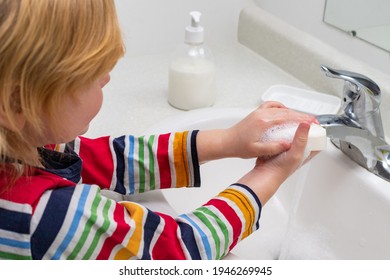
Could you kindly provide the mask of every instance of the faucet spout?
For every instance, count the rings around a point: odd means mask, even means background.
[[[359,123],[352,119],[346,116],[342,115],[324,114],[326,115],[322,115],[316,116],[316,117],[322,127],[326,128],[333,127],[341,127],[339,126],[346,127],[351,127],[359,129],[362,129],[362,127]]]
[[[316,117],[322,127],[326,129],[327,135],[336,146],[357,163],[370,171],[374,170],[377,163],[378,159],[384,159],[389,160],[384,156],[380,149],[390,149],[390,147],[383,139],[373,135],[371,132],[361,127],[359,124],[345,116],[333,115],[321,115]]]
[[[373,135],[367,130],[360,127],[355,123],[344,116],[332,115],[321,115],[316,117],[320,124],[320,125],[326,129],[327,136],[330,138],[332,143],[351,159],[372,173],[390,182],[390,145],[381,138]]]

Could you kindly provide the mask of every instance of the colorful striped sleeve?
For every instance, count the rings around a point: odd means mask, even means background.
[[[0,259],[8,259],[27,260],[31,259],[30,246],[30,231],[29,227],[31,216],[32,207],[30,205],[23,203],[17,203],[6,200],[0,199]]]
[[[140,193],[151,190],[158,189],[180,187],[196,187],[200,185],[199,165],[197,156],[196,145],[196,139],[197,131],[180,132],[157,135],[152,135],[137,137],[129,135],[115,138],[111,137],[103,137],[95,139],[90,139],[82,137],[77,138],[74,142],[74,151],[79,154],[83,162],[82,177],[82,183],[91,184],[97,184],[103,188],[107,188],[122,194],[129,194]]]
[[[151,211],[139,204],[129,201],[118,203],[100,194],[100,188],[94,185],[79,184],[75,187],[66,187],[58,188],[45,192],[37,205],[32,218],[32,227],[31,250],[33,259],[221,259],[239,242],[258,228],[261,209],[261,203],[250,189],[242,185],[232,185],[205,204],[190,213],[184,214],[176,218],[160,213]]]

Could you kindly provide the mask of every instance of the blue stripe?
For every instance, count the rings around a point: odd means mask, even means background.
[[[11,247],[13,247],[23,249],[29,249],[30,247],[30,242],[28,241],[20,241],[7,238],[4,238],[0,237],[0,244],[5,245]]]
[[[192,227],[186,223],[179,223],[179,225],[181,233],[181,237],[183,241],[186,246],[189,253],[191,255],[191,259],[196,260],[202,259],[201,258],[198,246],[197,247],[196,241],[194,236],[194,232]]]
[[[185,214],[179,216],[185,219],[200,233],[203,245],[205,249],[207,256],[207,257],[210,261],[212,259],[211,248],[208,239],[206,235],[202,230],[190,217]]]
[[[144,245],[143,254],[141,259],[151,259],[150,252],[150,246],[159,224],[161,219],[156,213],[149,211],[148,210],[145,223],[143,236],[144,238]]]
[[[75,187],[65,187],[61,188],[55,189],[51,192],[50,197],[47,203],[43,214],[38,224],[36,229],[31,238],[31,242],[32,252],[33,259],[42,259],[56,238],[58,233],[61,228],[67,212],[68,211],[70,202],[74,193]]]
[[[135,192],[134,173],[134,160],[133,160],[135,145],[134,140],[135,142],[134,136],[129,136],[129,145],[130,143],[128,158],[128,169],[129,187],[129,194],[134,194]]]
[[[193,186],[196,187],[200,187],[201,183],[200,169],[198,156],[197,151],[197,145],[196,141],[199,130],[196,130],[191,133],[191,151],[192,163],[194,175],[193,174],[194,178]]]
[[[125,148],[125,136],[120,136],[122,137],[115,138],[112,143],[113,145],[114,150],[116,159],[116,180],[117,182],[115,187],[115,191],[121,194],[126,194],[126,190],[124,186],[124,182],[125,162],[125,156],[124,152]]]
[[[0,208],[0,229],[19,233],[24,234],[29,234],[30,232],[30,228],[31,214]]]
[[[80,222],[82,215],[83,217],[85,205],[90,191],[91,190],[90,185],[84,185],[83,188],[73,219],[68,231],[64,239],[53,256],[52,255],[52,259],[59,259],[66,249],[74,237]]]

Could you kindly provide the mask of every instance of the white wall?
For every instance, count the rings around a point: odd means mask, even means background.
[[[183,29],[189,22],[188,12],[197,9],[204,12],[202,23],[206,28],[206,41],[212,44],[231,44],[236,42],[237,34],[237,23],[240,10],[255,3],[261,7],[302,30],[311,34],[344,52],[367,63],[385,73],[390,74],[390,57],[389,53],[351,36],[322,22],[325,0],[115,0],[125,36],[128,55],[141,55],[169,51],[183,40]]]
[[[202,24],[205,28],[205,40],[211,44],[215,43],[220,44],[231,44],[237,42],[237,27],[239,14],[242,8],[253,4],[253,0],[116,0],[116,4],[123,31],[125,36],[127,51],[127,55],[142,55],[170,51],[176,46],[184,40],[184,29],[190,22],[189,12],[193,10],[200,10],[203,14],[201,20]]]
[[[283,20],[300,29],[311,34],[316,37],[341,51],[365,62],[386,74],[390,74],[390,57],[389,53],[357,38],[352,37],[341,31],[322,22],[325,0],[254,0],[260,7],[279,17]]]

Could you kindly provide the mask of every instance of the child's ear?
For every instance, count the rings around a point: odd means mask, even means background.
[[[26,122],[26,119],[23,113],[23,112],[20,100],[20,94],[19,89],[20,88],[16,87],[12,94],[10,104],[1,104],[0,102],[0,126],[1,126],[9,130],[14,132],[22,130]],[[5,109],[5,108],[7,105],[10,107],[7,113]]]

